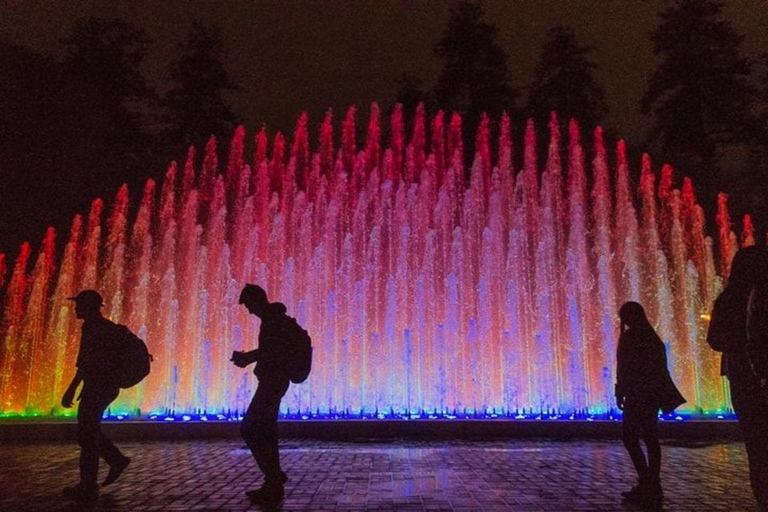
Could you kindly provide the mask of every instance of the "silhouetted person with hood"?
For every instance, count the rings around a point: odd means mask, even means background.
[[[259,384],[241,425],[241,433],[265,478],[264,484],[260,489],[246,492],[252,501],[268,505],[277,505],[284,498],[284,484],[288,479],[280,465],[278,446],[278,417],[280,402],[288,389],[290,381],[285,365],[285,341],[282,333],[284,324],[288,321],[285,304],[279,303],[269,303],[265,290],[256,285],[247,284],[241,292],[239,303],[244,305],[250,313],[261,319],[258,349],[247,352],[233,352],[232,362],[241,369],[252,363],[257,363],[254,373],[258,378]]]
[[[629,491],[622,493],[628,501],[643,504],[653,509],[660,509],[663,499],[663,493],[660,481],[661,453],[657,425],[657,417],[659,409],[669,412],[686,401],[673,384],[668,371],[665,346],[651,325],[642,306],[636,302],[627,302],[620,309],[621,332],[618,346],[616,396],[617,406],[623,410],[623,441],[639,477],[639,483]],[[640,446],[641,437],[645,443],[647,451],[647,459]]]
[[[750,295],[768,274],[768,248],[761,246],[751,246],[739,250],[734,257],[726,287],[716,300],[711,316],[707,339],[712,349],[723,352],[720,374],[727,376],[730,384],[732,404],[742,430],[748,457],[751,486],[760,510],[768,512],[768,401],[761,387],[760,377],[753,370],[761,371],[759,364],[754,370],[750,360],[748,348],[757,344],[758,307],[755,303],[752,321],[753,343],[748,343],[747,316]]]
[[[115,324],[102,316],[100,308],[104,305],[101,295],[93,290],[85,290],[70,299],[74,301],[77,318],[83,320],[80,346],[76,362],[77,370],[73,380],[64,394],[61,403],[64,408],[72,407],[78,385],[83,384],[79,397],[77,420],[77,439],[81,449],[80,460],[80,483],[73,487],[64,488],[64,496],[74,500],[84,502],[93,502],[98,496],[97,476],[100,456],[108,463],[110,470],[102,485],[108,485],[114,482],[126,468],[130,461],[101,431],[101,420],[105,410],[117,397],[120,389],[115,379],[118,366],[118,358],[115,335]]]

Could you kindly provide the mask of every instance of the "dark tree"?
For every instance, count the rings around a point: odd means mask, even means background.
[[[740,54],[741,38],[723,17],[721,1],[713,0],[676,0],[659,14],[661,22],[652,36],[655,56],[661,56],[661,62],[651,79],[642,103],[644,113],[654,112],[655,124],[652,134],[652,143],[663,159],[673,164],[679,173],[691,176],[697,184],[706,208],[711,212],[714,207],[715,194],[724,186],[723,153],[730,146],[753,142],[758,135],[758,124],[752,110],[755,92],[749,81],[751,66]]]
[[[573,30],[569,27],[557,26],[550,30],[542,50],[533,85],[528,99],[528,113],[534,118],[539,129],[546,128],[551,111],[556,111],[561,121],[565,123],[572,118],[577,119],[586,133],[590,133],[602,120],[607,112],[603,91],[596,83],[592,74],[597,65],[589,58],[593,48],[579,45]]]
[[[21,240],[40,241],[48,224],[57,228],[63,237],[74,213],[87,211],[91,199],[98,196],[110,201],[121,182],[128,182],[134,192],[142,180],[161,167],[153,168],[153,138],[148,132],[141,109],[148,107],[152,92],[138,70],[145,51],[145,41],[141,33],[124,22],[93,19],[79,22],[69,38],[63,41],[65,53],[62,60],[58,61],[17,46],[7,45],[0,46],[0,135],[4,142],[0,147],[0,159],[3,163],[3,185],[0,189],[0,250],[15,253]]]
[[[237,85],[230,79],[223,63],[224,51],[219,30],[195,21],[186,41],[180,45],[180,55],[170,66],[170,75],[175,85],[165,96],[164,103],[167,111],[168,139],[169,149],[176,154],[183,154],[187,146],[194,144],[200,148],[212,134],[222,141],[228,141],[238,120],[225,100],[226,94],[238,89]]]
[[[493,119],[498,119],[504,111],[512,113],[518,93],[509,85],[507,57],[497,40],[497,28],[483,19],[483,10],[480,3],[472,1],[461,1],[453,11],[441,38],[434,50],[444,63],[433,93],[438,109],[462,113],[464,124],[465,154],[469,157],[473,154],[475,131],[482,113],[486,113]]]
[[[411,75],[403,74],[398,81],[399,87],[396,98],[396,102],[402,104],[405,117],[406,125],[410,126],[418,105],[422,103],[431,108],[432,99],[429,93],[423,88],[421,80],[417,77]]]
[[[734,213],[738,220],[744,212],[753,214],[757,233],[765,233],[768,229],[768,53],[763,53],[757,62],[758,104],[757,114],[759,125],[760,134],[754,144],[750,146],[747,162],[742,171],[736,177],[733,184],[729,189],[731,196],[731,204],[740,210]]]
[[[51,212],[64,203],[71,202],[71,194],[62,194],[61,184],[69,179],[69,172],[77,173],[81,168],[77,157],[81,152],[77,134],[70,131],[65,120],[77,118],[79,114],[69,100],[75,90],[64,88],[59,64],[54,60],[22,47],[0,43],[0,74],[3,78],[0,88],[0,160],[2,164],[2,184],[0,188],[0,252],[9,253],[7,261],[15,256],[21,242],[27,240],[37,243],[42,237],[46,223],[52,223]]]
[[[152,138],[146,126],[147,120],[144,115],[154,97],[154,92],[147,84],[139,69],[141,63],[146,54],[147,41],[142,32],[123,20],[88,19],[78,22],[71,36],[65,40],[66,53],[63,63],[64,72],[73,80],[79,80],[82,85],[81,94],[90,106],[95,124],[92,128],[93,136],[100,134],[93,143],[104,144],[102,150],[108,153],[106,161],[112,165],[125,166],[146,166],[152,151]]]

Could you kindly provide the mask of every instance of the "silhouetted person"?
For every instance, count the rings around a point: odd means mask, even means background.
[[[101,431],[101,420],[105,410],[117,397],[120,389],[115,377],[118,367],[115,333],[115,324],[102,316],[100,308],[104,305],[101,295],[93,290],[86,290],[69,299],[75,301],[75,311],[78,319],[84,320],[79,350],[76,362],[77,370],[73,380],[64,394],[61,403],[64,408],[72,407],[77,388],[82,382],[83,386],[78,398],[80,402],[77,417],[77,439],[81,449],[80,460],[80,483],[73,487],[64,488],[64,495],[71,499],[84,502],[94,501],[98,496],[97,477],[100,457],[104,459],[110,467],[108,475],[101,485],[108,485],[114,482],[130,463],[130,458],[123,455],[120,451]]]
[[[742,415],[745,415],[745,422],[748,426],[750,433],[748,453],[751,479],[753,490],[758,490],[755,494],[762,512],[768,512],[768,272],[753,287],[748,303],[747,324],[748,337],[747,348],[748,355],[759,389],[758,396],[754,397],[754,402],[747,406],[746,412],[742,406]]]
[[[247,352],[233,352],[232,360],[236,366],[243,368],[252,363],[257,363],[254,373],[259,381],[257,389],[241,425],[241,433],[265,478],[264,484],[260,489],[246,492],[252,501],[266,504],[278,504],[284,498],[284,484],[288,479],[280,465],[278,446],[278,426],[277,422],[281,398],[285,395],[290,382],[288,371],[285,366],[285,343],[283,329],[290,318],[286,316],[286,307],[281,303],[270,303],[264,290],[257,285],[247,284],[241,292],[239,303],[244,305],[251,314],[258,316],[261,320],[258,349]]]
[[[673,383],[668,371],[665,346],[651,325],[642,306],[636,302],[627,302],[620,309],[621,332],[617,352],[617,373],[616,396],[617,406],[623,410],[623,443],[629,454],[639,477],[639,483],[629,491],[622,493],[628,501],[644,504],[652,508],[661,508],[663,493],[660,481],[661,453],[657,425],[657,417],[659,409],[669,412],[685,401]],[[641,437],[645,443],[647,451],[647,459],[640,446]]]
[[[740,249],[734,257],[727,285],[715,302],[711,317],[707,340],[712,348],[723,352],[721,374],[727,376],[730,384],[732,404],[743,433],[749,464],[751,486],[760,510],[768,512],[768,401],[761,389],[760,379],[754,372],[748,353],[747,309],[750,295],[757,283],[762,283],[768,273],[768,249],[759,245]],[[753,331],[756,337],[758,317],[753,315]],[[758,313],[756,303],[754,314]]]

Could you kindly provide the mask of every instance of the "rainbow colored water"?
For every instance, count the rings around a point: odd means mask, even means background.
[[[282,413],[317,414],[514,414],[523,411],[596,414],[612,408],[619,305],[627,300],[641,300],[667,346],[671,370],[692,411],[717,412],[727,408],[727,392],[718,371],[718,358],[704,343],[705,319],[739,244],[730,227],[725,195],[720,196],[717,268],[703,215],[689,180],[674,191],[672,168],[662,166],[658,186],[648,156],[642,158],[639,186],[632,186],[623,142],[608,156],[599,127],[590,141],[594,158],[587,163],[577,124],[571,121],[567,141],[562,140],[554,115],[549,125],[549,154],[537,158],[533,123],[526,125],[521,169],[514,169],[510,121],[505,115],[495,127],[486,117],[478,128],[472,172],[464,171],[460,116],[427,118],[420,108],[407,138],[401,107],[391,113],[388,145],[383,145],[378,106],[373,105],[364,144],[356,140],[355,110],[351,107],[341,126],[341,143],[336,147],[330,112],[320,127],[316,153],[310,150],[307,115],[300,116],[290,149],[281,133],[269,144],[265,130],[256,135],[254,155],[244,156],[245,131],[240,126],[232,139],[227,164],[220,168],[214,139],[209,142],[200,169],[191,148],[183,169],[171,164],[161,184],[148,180],[133,209],[124,185],[108,207],[96,198],[87,217],[75,216],[66,246],[57,248],[54,229],[49,228],[33,264],[30,244],[23,244],[9,276],[0,253],[0,291],[4,290],[0,401],[2,414],[56,413],[61,394],[73,375],[80,326],[66,297],[86,288],[98,289],[106,299],[105,315],[130,327],[146,340],[155,359],[152,373],[140,386],[122,393],[115,408],[128,411],[225,412],[245,409],[256,378],[228,362],[232,351],[255,347],[259,322],[236,303],[243,283],[260,283],[312,334],[315,351],[314,371],[307,383],[289,388]],[[754,243],[751,222],[746,217],[742,244]]]

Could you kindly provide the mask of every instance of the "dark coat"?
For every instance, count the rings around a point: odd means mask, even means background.
[[[728,287],[717,298],[713,306],[707,338],[708,342],[713,349],[723,353],[721,363],[721,375],[727,376],[730,381],[736,380],[747,381],[754,379],[754,377],[747,352],[747,303],[749,296],[749,289],[745,292],[742,288]]]
[[[620,336],[617,357],[617,375],[616,396],[625,397],[628,407],[637,402],[656,406],[666,412],[670,412],[686,401],[673,383],[668,370],[665,346],[653,329],[640,329],[636,328],[624,331]]]
[[[746,346],[748,357],[755,375],[760,379],[768,378],[768,280],[765,280],[754,287],[749,297],[747,319],[747,342]]]
[[[288,373],[286,369],[286,341],[283,334],[284,324],[290,320],[286,313],[287,309],[284,304],[277,302],[268,304],[266,312],[262,315],[259,336],[259,342],[257,362],[254,373],[260,380],[273,378],[282,379],[288,379]]]
[[[109,383],[116,381],[119,359],[117,331],[117,325],[105,318],[99,317],[85,320],[82,325],[82,331],[79,351],[77,356],[76,365],[85,383],[89,384],[98,383]]]

